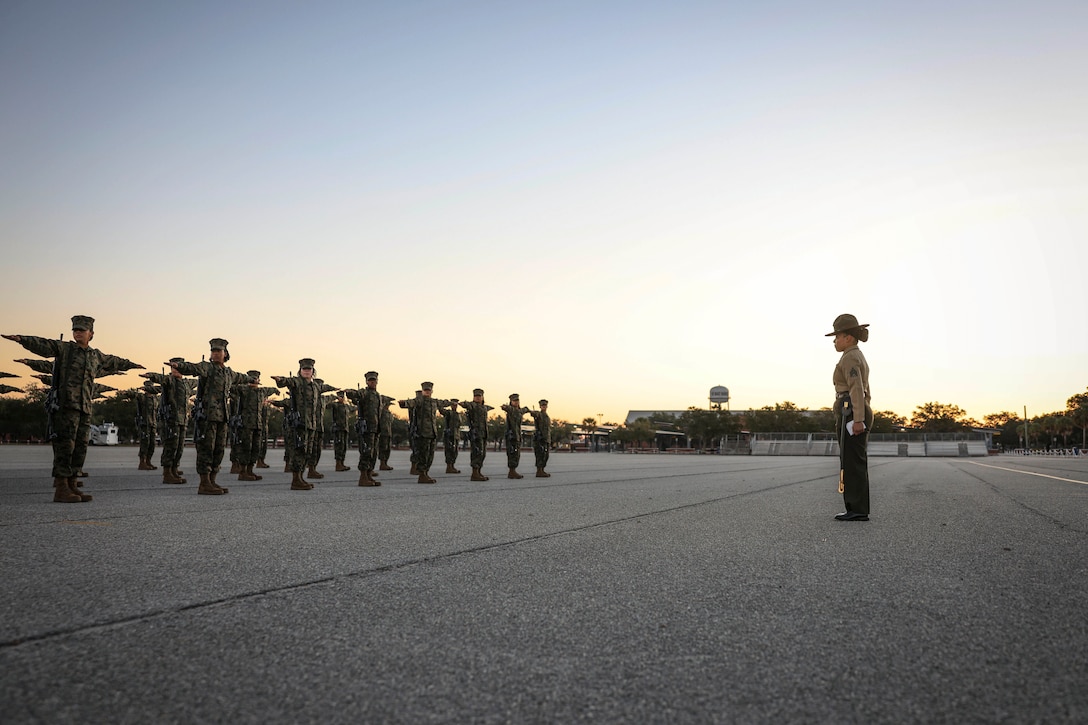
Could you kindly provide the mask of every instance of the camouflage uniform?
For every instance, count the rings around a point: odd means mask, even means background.
[[[197,388],[195,381],[170,374],[146,373],[141,375],[162,388],[159,407],[156,412],[162,437],[162,452],[160,458],[160,464],[163,470],[164,483],[185,483],[185,479],[181,479],[177,469],[184,450],[190,402],[189,398]],[[173,362],[181,362],[183,358],[174,358]]]
[[[508,478],[523,478],[516,470],[520,461],[521,430],[522,418],[529,410],[520,407],[518,394],[509,395],[510,403],[500,406],[506,414],[506,443],[507,461],[509,470]]]
[[[455,467],[461,435],[460,431],[461,423],[461,416],[457,409],[459,403],[457,399],[450,399],[450,406],[441,406],[439,409],[444,419],[444,456],[447,468],[445,473],[461,473]]]
[[[488,433],[487,426],[488,413],[494,407],[484,404],[483,399],[484,392],[481,388],[473,391],[474,401],[459,403],[465,412],[466,422],[469,428],[470,452],[470,461],[473,472],[472,480],[487,480],[481,471],[486,455],[486,449]],[[474,400],[478,397],[479,401]]]
[[[349,407],[344,400],[345,395],[344,391],[339,391],[334,401],[330,403],[334,455],[337,471],[350,470],[344,463],[348,444]]]
[[[378,457],[378,441],[381,415],[383,410],[383,397],[377,390],[378,373],[370,370],[366,375],[367,387],[354,391],[348,391],[347,395],[357,406],[357,424],[359,432],[359,450],[360,454],[358,466],[360,473],[359,485],[369,485],[378,483],[373,479],[373,473]]]
[[[157,425],[158,393],[153,382],[147,381],[142,389],[135,396],[137,412],[138,430],[140,437],[139,448],[140,466],[141,470],[154,470],[158,469],[150,462],[155,450],[157,431]]]
[[[337,390],[335,386],[328,385],[321,379],[313,378],[318,387],[318,396],[316,400],[315,419],[315,428],[307,458],[308,470],[307,477],[314,478],[324,478],[323,474],[317,472],[316,469],[322,454],[324,443],[324,415],[327,404],[332,400],[331,396],[322,395]]]
[[[439,407],[449,405],[450,401],[437,399],[424,395],[417,398],[399,401],[400,407],[406,407],[411,412],[417,441],[417,466],[420,483],[434,483],[435,479],[431,478],[428,473],[433,461],[437,431],[436,418]],[[433,383],[425,382],[421,386],[423,392],[433,389]]]
[[[218,486],[215,479],[225,454],[229,418],[228,401],[232,386],[248,383],[248,376],[235,372],[224,364],[230,357],[226,350],[227,341],[217,338],[210,341],[212,351],[224,351],[224,363],[206,362],[193,363],[184,361],[171,362],[171,367],[184,374],[198,377],[198,404],[202,409],[203,421],[197,421],[200,429],[197,433],[197,471],[201,478],[201,488],[198,493],[213,494],[221,492],[226,493],[228,489]]]
[[[287,418],[296,418],[294,427],[286,431],[285,445],[293,448],[290,453],[289,462],[293,474],[292,489],[297,490],[311,489],[313,485],[303,480],[302,471],[307,462],[312,448],[314,435],[317,428],[317,413],[321,395],[319,385],[314,377],[306,378],[301,375],[286,377],[273,376],[278,387],[287,389],[290,398],[285,409]],[[314,363],[313,359],[305,358],[299,361],[300,369],[313,369]],[[285,418],[285,425],[290,423]]]
[[[127,359],[103,353],[89,346],[83,348],[77,343],[25,335],[14,335],[15,341],[34,354],[55,359],[56,381],[56,407],[52,415],[52,436],[53,457],[52,474],[54,478],[55,502],[70,502],[91,501],[91,495],[77,491],[78,484],[76,478],[86,458],[94,380],[99,375],[144,368]],[[75,315],[72,319],[73,330],[89,331],[93,336],[93,318]]]
[[[232,396],[238,423],[237,430],[236,459],[241,469],[238,473],[239,480],[250,481],[263,479],[252,471],[258,459],[261,430],[261,412],[264,407],[264,401],[269,395],[278,391],[273,387],[259,387],[260,371],[251,370],[246,372],[251,383],[240,385],[232,387]]]
[[[534,420],[535,430],[533,437],[533,448],[537,472],[536,477],[551,477],[545,470],[550,454],[550,417],[547,413],[548,400],[540,400],[541,411],[530,410],[529,413]]]
[[[269,467],[265,462],[267,451],[269,427],[269,415],[271,405],[267,399],[262,404],[260,415],[260,435],[258,443],[258,459],[256,467],[263,468]]]
[[[391,454],[392,427],[393,417],[391,411],[387,408],[391,403],[395,402],[393,398],[389,396],[381,395],[381,402],[382,406],[379,421],[378,450],[378,456],[380,463],[380,470],[394,470],[387,464]]]

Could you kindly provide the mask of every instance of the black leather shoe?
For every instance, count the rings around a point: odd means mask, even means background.
[[[834,518],[840,521],[869,521],[869,515],[855,512],[843,512],[836,515]]]

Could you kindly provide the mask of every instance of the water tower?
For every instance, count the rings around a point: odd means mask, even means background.
[[[710,410],[721,410],[723,402],[726,406],[726,410],[729,410],[728,406],[729,400],[729,392],[728,388],[719,385],[711,388],[709,395]]]

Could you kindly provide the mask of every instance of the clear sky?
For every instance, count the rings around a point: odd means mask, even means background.
[[[229,339],[233,367],[284,375],[310,355],[328,383],[353,387],[375,368],[384,393],[407,398],[423,380],[434,380],[436,397],[466,397],[479,385],[494,406],[516,391],[528,402],[548,397],[554,418],[622,420],[628,410],[704,408],[712,385],[730,387],[733,410],[789,401],[810,409],[830,405],[836,352],[825,334],[842,311],[873,325],[866,345],[875,408],[907,415],[928,401],[956,404],[978,419],[997,411],[1048,413],[1088,386],[1088,333],[1084,286],[1088,257],[1088,4],[1082,0],[854,2],[471,2],[189,2],[4,0],[0,5],[0,332],[68,337],[73,313],[97,317],[95,346],[155,368],[173,355],[199,360],[212,336]],[[0,339],[0,361],[25,356],[19,345]],[[0,362],[0,371],[30,373],[23,365]]]

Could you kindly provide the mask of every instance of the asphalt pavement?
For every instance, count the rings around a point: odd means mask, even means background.
[[[219,474],[228,496],[198,496],[193,449],[185,453],[186,486],[162,485],[160,471],[138,472],[136,448],[92,448],[87,461],[89,504],[52,504],[49,447],[6,445],[0,456],[0,721],[58,723],[435,723],[1088,722],[1088,458],[875,458],[871,461],[872,515],[870,522],[837,522],[831,517],[841,509],[835,458],[553,453],[549,478],[533,478],[532,453],[522,453],[522,480],[506,479],[503,453],[488,452],[486,482],[469,482],[467,453],[460,456],[461,475],[445,475],[436,455],[436,485],[420,485],[408,473],[407,452],[396,452],[379,488],[359,488],[357,472],[333,473],[329,451],[313,491],[291,491],[279,458],[257,483]]]

